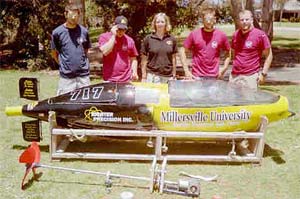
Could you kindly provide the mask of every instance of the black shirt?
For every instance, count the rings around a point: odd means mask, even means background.
[[[147,56],[148,56],[147,71],[151,72],[157,75],[168,77],[172,76],[172,69],[173,65],[172,62],[172,58],[173,54],[177,53],[177,43],[175,38],[172,35],[166,34],[161,40],[156,34],[152,33],[154,34],[147,35],[142,43],[141,49],[141,53]]]

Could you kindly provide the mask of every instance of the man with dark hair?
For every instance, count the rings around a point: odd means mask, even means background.
[[[88,50],[91,46],[88,31],[86,28],[78,24],[80,11],[80,8],[73,4],[68,4],[65,8],[65,12],[66,22],[55,29],[52,33],[51,47],[52,51],[51,54],[54,59],[59,65],[59,69],[60,77],[58,86],[57,95],[63,94],[84,86],[88,86],[90,84],[89,71],[89,61],[87,55]]]
[[[233,34],[232,41],[232,48],[234,52],[233,62],[233,66],[229,81],[237,84],[251,88],[256,90],[258,86],[258,83],[263,83],[267,75],[268,70],[271,64],[273,56],[272,55],[271,45],[267,35],[263,31],[258,29],[254,27],[253,22],[253,17],[251,11],[247,10],[244,10],[239,13],[239,22],[240,28]],[[260,64],[262,55],[264,55],[266,58],[264,62],[263,68],[261,73],[259,73],[260,69]]]
[[[191,79],[201,79],[214,78],[212,79],[222,78],[224,74],[228,67],[230,60],[230,45],[225,33],[215,28],[214,26],[216,22],[215,12],[214,9],[209,8],[202,11],[202,15],[203,27],[192,31],[186,39],[183,44],[184,47],[180,49],[179,53],[180,53],[181,62],[182,62],[186,78]],[[192,72],[189,70],[186,58],[185,50],[192,50]],[[225,51],[225,56],[224,67],[219,71],[220,58],[220,54],[221,50]]]
[[[138,55],[134,40],[132,38],[125,34],[127,29],[128,22],[126,17],[122,16],[118,16],[115,20],[114,24],[110,30],[112,31],[101,34],[98,41],[100,51],[103,53],[103,77],[104,81],[115,82],[129,82],[132,80],[138,80],[137,69],[137,60],[136,58]]]

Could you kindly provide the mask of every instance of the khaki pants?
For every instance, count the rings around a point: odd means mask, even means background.
[[[167,77],[161,76],[151,73],[148,72],[147,75],[146,82],[151,83],[167,83],[169,81],[170,77]]]
[[[79,88],[90,85],[90,80],[89,76],[83,76],[85,77],[68,78],[66,78],[60,77],[58,85],[57,94],[57,95],[61,95],[74,90],[78,88]]]
[[[229,78],[229,82],[236,84],[241,86],[250,88],[254,90],[257,90],[258,86],[258,81],[259,73],[254,73],[256,74],[248,75],[233,75],[231,74]]]

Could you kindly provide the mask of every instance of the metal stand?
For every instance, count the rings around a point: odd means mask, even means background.
[[[55,113],[51,112],[49,116],[51,139],[50,155],[52,160],[64,158],[89,159],[102,159],[145,160],[154,160],[152,159],[163,160],[166,156],[169,161],[202,161],[225,162],[248,162],[261,163],[264,149],[264,135],[268,121],[266,117],[262,117],[259,130],[256,132],[247,132],[243,131],[235,132],[186,132],[180,131],[176,132],[172,131],[167,131],[155,130],[149,131],[127,130],[104,130],[82,129],[61,129],[56,127],[55,120]],[[135,138],[139,137],[150,138],[145,146],[146,147],[153,146],[155,152],[151,154],[121,153],[102,153],[78,152],[65,152],[70,142],[74,140],[78,140],[82,142],[86,141],[88,137],[126,137]],[[231,146],[231,150],[228,154],[220,155],[198,155],[202,153],[193,155],[185,154],[174,154],[168,153],[167,139],[174,139],[181,140],[176,138],[196,140],[206,140],[229,143]],[[155,144],[152,143],[152,137],[155,141]],[[199,152],[202,150],[199,147]]]

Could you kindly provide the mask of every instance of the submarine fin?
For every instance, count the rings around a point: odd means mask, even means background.
[[[22,126],[23,138],[25,141],[34,142],[40,142],[42,139],[41,122],[40,120],[32,120],[30,121],[22,122]]]
[[[30,100],[36,100],[36,102],[39,98],[39,86],[38,79],[36,78],[23,77],[19,79],[19,93],[21,98],[24,98]]]

